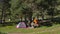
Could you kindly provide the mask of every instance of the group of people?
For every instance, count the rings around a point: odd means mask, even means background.
[[[19,22],[17,26],[15,27],[20,28],[27,28],[31,27],[34,28],[39,26],[38,23],[38,19],[34,18],[31,23],[28,19],[27,23],[26,21],[24,22]]]
[[[31,23],[29,21],[27,24],[28,27],[30,27],[34,28],[39,26],[38,23],[38,19],[34,18]],[[30,24],[29,25],[29,23],[30,23]]]

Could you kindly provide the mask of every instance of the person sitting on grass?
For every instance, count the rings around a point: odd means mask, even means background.
[[[35,18],[33,21],[34,23],[34,27],[38,27],[38,19]]]

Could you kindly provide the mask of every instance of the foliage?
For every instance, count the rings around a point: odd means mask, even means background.
[[[3,11],[7,11],[5,12],[5,19],[6,19],[6,21],[10,19],[11,21],[19,21],[20,19],[27,17],[31,18],[30,20],[32,19],[32,17],[42,17],[44,19],[45,17],[47,17],[47,16],[57,16],[59,14],[59,10],[58,9],[59,7],[58,7],[60,4],[59,3],[60,3],[60,1],[59,0],[5,0],[6,2],[5,2],[5,5],[4,5],[6,9],[6,10]],[[2,11],[2,8],[0,7],[0,11]],[[0,6],[4,6],[0,3]],[[3,16],[0,14],[0,16]],[[9,1],[8,3],[7,1]],[[0,13],[2,13],[2,12],[0,12]],[[21,17],[23,17],[21,18]],[[58,8],[57,7],[58,7]],[[48,17],[49,18],[49,17]]]

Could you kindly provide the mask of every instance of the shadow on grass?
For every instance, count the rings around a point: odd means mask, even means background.
[[[6,33],[0,32],[0,34],[8,34]]]
[[[60,17],[57,17],[53,19],[54,24],[60,24]]]
[[[55,17],[57,18],[53,18],[53,21],[47,21],[43,23],[39,23],[43,26],[48,26],[49,27],[53,25],[54,24],[60,24],[60,17]],[[49,19],[47,20],[52,20],[50,19]]]
[[[1,22],[0,27],[11,26],[15,25],[19,22],[4,22],[6,23],[2,23]]]

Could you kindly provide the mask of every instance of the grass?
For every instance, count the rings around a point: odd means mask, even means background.
[[[12,26],[0,27],[0,31],[2,32],[9,33],[18,33],[29,34],[27,33],[32,34],[60,34],[60,25],[54,25],[50,27],[48,27],[44,26],[39,28],[24,28],[26,29],[22,28],[18,28],[18,29],[14,26]]]

